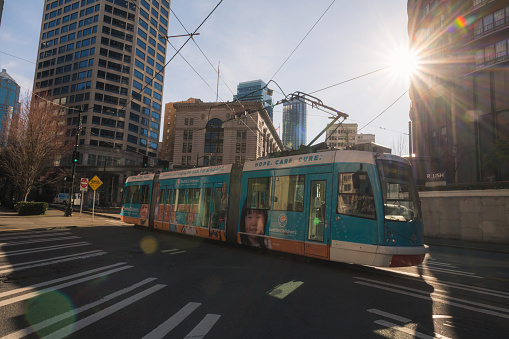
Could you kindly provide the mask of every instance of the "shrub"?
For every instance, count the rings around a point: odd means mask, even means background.
[[[48,203],[44,202],[17,202],[14,207],[17,212],[18,210],[18,215],[44,215],[48,207]]]

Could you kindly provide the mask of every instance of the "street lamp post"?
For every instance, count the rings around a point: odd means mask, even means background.
[[[78,112],[78,125],[75,137],[75,141],[73,155],[72,163],[71,178],[72,176],[70,194],[68,197],[68,201],[65,213],[64,215],[67,216],[72,216],[72,211],[74,200],[74,187],[75,177],[76,163],[78,158],[77,154],[79,140],[79,136],[81,128],[81,106]]]

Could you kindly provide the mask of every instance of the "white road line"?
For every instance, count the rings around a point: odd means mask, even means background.
[[[483,279],[483,277],[478,276],[474,273],[456,270],[454,270],[443,268],[439,268],[427,266],[426,267],[422,267],[422,269],[426,269],[426,270],[452,274],[457,275],[467,276],[475,278],[479,278]]]
[[[390,322],[382,320],[376,320],[375,323],[382,326],[405,333],[417,338],[426,339],[440,338],[445,339],[449,339],[446,337],[441,335],[435,334],[435,336],[430,336],[414,330],[403,326],[399,326]]]
[[[74,243],[58,245],[43,247],[21,250],[14,251],[4,252],[0,254],[0,257],[9,257],[18,255],[22,255],[26,254],[33,253],[43,252],[56,250],[81,246],[90,245],[90,243],[88,242],[77,242],[79,243]]]
[[[132,266],[123,266],[118,268],[99,273],[94,275],[83,278],[65,283],[48,288],[37,291],[30,293],[25,294],[15,297],[1,301],[0,302],[0,307],[8,305],[21,301],[26,300],[39,295],[50,292],[70,286],[72,286],[84,282],[99,278],[127,269],[134,267]]]
[[[76,239],[81,238],[78,236],[68,236],[70,237],[50,238],[46,238],[29,241],[23,241],[8,243],[0,243],[0,247],[4,247],[18,245],[29,244],[42,242],[57,241],[67,240],[72,239]]]
[[[372,313],[389,318],[394,320],[399,321],[403,323],[408,323],[412,321],[411,319],[406,318],[396,315],[390,313],[375,309],[368,309],[367,311],[371,313]]]
[[[431,261],[425,261],[424,263],[418,266],[418,267],[422,267],[424,268],[428,266],[428,265],[433,266],[444,266],[448,267],[457,268],[457,267],[450,264],[436,261],[429,262]]]
[[[144,339],[161,339],[183,321],[188,316],[202,304],[200,303],[190,302],[180,310],[167,320],[147,335],[142,338]]]
[[[186,251],[181,251],[177,252],[173,252],[169,254],[171,255],[180,254],[182,253],[186,253]]]
[[[218,315],[212,314],[207,314],[203,320],[183,339],[199,339],[204,338],[205,334],[206,335],[219,319],[222,316]]]
[[[436,279],[431,279],[435,281],[429,284],[446,286],[451,288],[455,288],[461,290],[463,290],[480,294],[484,294],[506,299],[509,299],[509,292],[500,291],[474,286],[451,282],[443,282]],[[354,278],[368,281],[378,283],[382,283],[382,282],[374,280],[358,277],[354,277]],[[419,279],[407,278],[414,280],[423,282]],[[386,284],[391,286],[393,284]]]
[[[162,253],[165,253],[178,251],[180,250],[175,248],[173,249],[165,250],[161,250]]]
[[[140,300],[145,297],[161,289],[167,285],[159,284],[128,298],[121,301],[94,314],[62,328],[58,331],[54,332],[47,336],[45,336],[45,339],[50,339],[63,338],[84,328],[126,307],[135,302]]]
[[[65,234],[72,233],[68,230],[45,230],[43,231],[35,231],[7,232],[0,232],[0,240],[9,239],[23,238],[32,237],[46,236],[50,235],[51,236],[56,235],[53,233],[59,233],[58,235],[65,233]]]
[[[9,273],[15,271],[28,269],[30,268],[44,266],[52,264],[57,263],[75,260],[82,259],[99,255],[102,255],[107,253],[100,250],[78,253],[71,255],[69,255],[40,260],[22,263],[10,265],[2,266],[0,268],[0,274]]]
[[[15,339],[23,337],[45,328],[55,324],[59,322],[75,315],[93,308],[118,297],[122,295],[130,292],[152,281],[156,280],[156,278],[149,278],[131,286],[110,294],[96,301],[61,314],[54,317],[33,325],[24,329],[9,334],[5,336],[0,338],[1,339]]]
[[[5,241],[15,240],[22,239],[27,239],[42,238],[52,236],[60,236],[71,235],[73,234],[69,231],[60,231],[62,232],[58,232],[58,234],[48,234],[28,235],[23,235],[12,237],[0,237],[0,240]]]
[[[115,264],[94,269],[86,271],[76,274],[70,276],[64,277],[49,281],[44,282],[26,287],[7,291],[0,294],[0,299],[9,295],[17,294],[38,288],[58,283],[64,281],[69,280],[89,274],[93,273],[112,268],[118,266],[126,264],[125,262],[121,262]]]
[[[509,319],[509,314],[506,314],[489,310],[490,309],[499,311],[504,312],[509,312],[509,309],[502,308],[485,304],[473,302],[461,299],[444,296],[437,296],[425,291],[417,291],[422,294],[411,293],[393,288],[386,287],[379,285],[358,281],[354,283],[384,290],[414,297],[429,301],[436,302],[440,302],[451,306],[455,306],[460,308],[499,317]],[[464,303],[452,302],[448,300],[453,300],[462,302]],[[487,309],[483,309],[474,306],[477,306],[485,307]],[[469,306],[466,304],[475,305],[473,306]]]

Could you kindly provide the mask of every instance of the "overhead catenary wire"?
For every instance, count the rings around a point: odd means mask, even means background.
[[[333,0],[331,3],[318,19],[315,23],[309,30],[299,43],[285,60],[283,63],[274,74],[271,78],[271,80],[275,78],[275,77],[284,66],[286,63],[303,42],[315,27],[321,20],[323,17],[325,15],[335,2],[337,0]]]

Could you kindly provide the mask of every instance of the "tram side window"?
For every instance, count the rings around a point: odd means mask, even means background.
[[[123,201],[124,204],[130,204],[131,202],[132,197],[132,193],[131,186],[126,186],[124,190]]]
[[[261,178],[251,178],[248,180],[247,201],[247,208],[256,209],[270,209],[271,203],[272,177],[263,177]]]
[[[185,212],[186,196],[186,189],[178,189],[177,191],[176,189],[177,199],[177,212]]]
[[[143,185],[145,186],[141,186],[141,198],[140,203],[143,204],[148,204],[150,201],[150,196],[149,191],[150,187],[147,185]]]
[[[139,204],[140,202],[140,195],[139,197],[140,188],[139,190],[140,186],[138,185],[133,185],[135,186],[130,186],[132,191],[132,198],[131,203],[134,204]]]
[[[337,213],[359,217],[374,219],[376,218],[374,199],[372,190],[368,175],[366,172],[354,172],[352,173],[340,173],[338,183],[339,183],[337,205]]]
[[[201,226],[203,227],[207,227],[210,213],[210,204],[211,200],[212,190],[211,188],[205,188],[204,197],[203,207],[202,212],[202,216],[201,221],[202,219]]]
[[[201,195],[201,188],[195,188],[193,189],[188,189],[188,195],[187,202],[186,211],[192,213],[198,213],[199,211],[199,206]]]
[[[274,203],[273,210],[282,211],[290,211],[301,212],[303,211],[304,195],[304,191],[305,175],[293,175],[291,176],[281,176],[275,178],[274,199]]]

